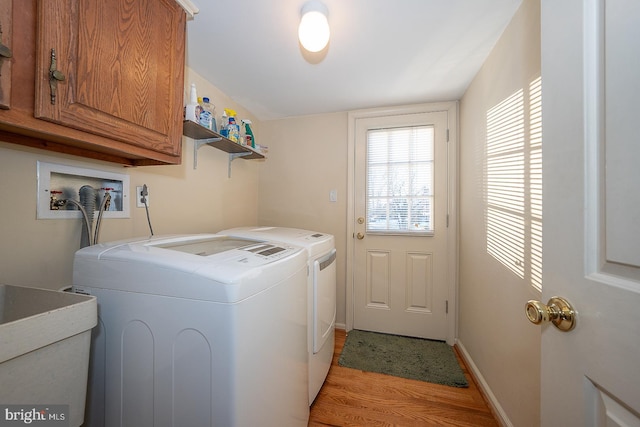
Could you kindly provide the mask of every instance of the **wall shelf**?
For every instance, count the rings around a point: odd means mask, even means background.
[[[197,169],[197,154],[200,147],[207,145],[211,146],[225,152],[229,153],[228,166],[229,164],[228,175],[231,178],[231,162],[237,158],[242,158],[247,160],[252,159],[265,159],[264,155],[259,153],[251,148],[234,142],[213,131],[206,128],[190,120],[183,120],[183,135],[194,139],[194,169]]]

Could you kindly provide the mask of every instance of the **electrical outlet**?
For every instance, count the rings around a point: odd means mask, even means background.
[[[142,195],[144,186],[136,186],[136,207],[141,208],[145,208],[145,204],[142,200],[146,197]],[[146,206],[148,207],[150,206],[149,197],[149,188],[147,185]]]

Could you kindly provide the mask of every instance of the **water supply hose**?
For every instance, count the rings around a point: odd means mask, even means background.
[[[101,220],[104,212],[109,209],[111,199],[111,195],[108,190],[106,190],[101,203],[97,219],[94,233],[93,244],[98,244],[99,233],[101,225]]]
[[[93,243],[91,235],[96,205],[96,190],[92,187],[88,185],[84,185],[79,190],[80,203],[84,209],[86,218],[85,225],[87,226],[83,230],[81,237],[81,241],[80,248],[83,248],[87,246],[91,246]]]
[[[82,215],[84,221],[84,225],[87,230],[91,229],[90,228],[89,220],[85,208],[78,202],[72,199],[62,199],[61,202],[74,204],[80,211]],[[92,245],[93,243],[90,237],[90,233],[89,236],[89,241],[88,246]],[[85,246],[80,246],[83,247]]]

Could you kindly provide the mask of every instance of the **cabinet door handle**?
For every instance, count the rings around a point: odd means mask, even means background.
[[[0,59],[7,58],[11,58],[12,56],[12,50],[2,43],[2,28],[0,23]]]
[[[55,105],[56,102],[57,84],[58,81],[65,81],[65,75],[61,71],[57,70],[56,57],[55,49],[51,48],[51,63],[49,73],[49,80],[51,96],[51,104]]]
[[[1,43],[0,44],[0,57],[5,58],[11,58],[12,56],[12,52],[8,47]]]

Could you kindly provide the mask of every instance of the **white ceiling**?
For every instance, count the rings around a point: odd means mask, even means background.
[[[311,55],[301,48],[297,39],[297,29],[304,0],[194,0],[200,12],[188,24],[188,42],[187,65],[223,92],[262,120],[413,103],[459,100],[523,0],[322,0],[328,9],[331,38],[328,48],[318,54]]]

